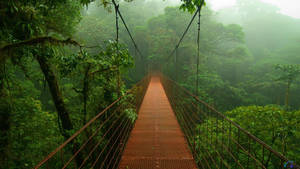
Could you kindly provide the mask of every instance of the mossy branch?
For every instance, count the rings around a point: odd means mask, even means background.
[[[6,51],[11,49],[16,48],[23,46],[31,45],[42,44],[47,42],[56,45],[68,45],[81,46],[78,42],[69,38],[65,40],[55,39],[57,38],[46,36],[48,37],[40,37],[34,38],[27,40],[11,44],[7,45],[6,45],[0,49],[1,52]]]
[[[49,43],[55,45],[71,45],[76,46],[83,47],[85,46],[80,45],[77,41],[73,40],[70,38],[69,38],[65,40],[55,39],[57,38],[46,36],[48,37],[38,37],[11,44],[5,45],[4,47],[0,48],[0,61],[3,61],[5,58],[4,52],[12,50],[12,49],[24,46],[28,46],[40,44]]]

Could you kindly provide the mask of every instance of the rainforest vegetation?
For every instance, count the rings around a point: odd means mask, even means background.
[[[177,43],[196,9],[197,1],[183,0],[181,5],[170,1],[146,0],[120,1],[120,9],[141,53],[137,51],[120,20],[119,38],[117,43],[114,9],[110,1],[76,0],[8,0],[0,2],[0,162],[0,169],[24,169],[31,168],[98,113],[123,94],[150,71],[161,71],[191,92],[195,91],[195,82],[197,75],[199,79],[198,97],[208,103],[279,152],[293,161],[300,161],[300,20],[280,13],[277,7],[259,0],[237,0],[237,5],[217,12],[212,10],[208,2],[201,11],[200,52],[200,71],[196,75],[197,53],[197,22],[194,22],[177,51],[177,65],[172,57],[166,63],[166,59]],[[127,113],[128,118],[136,119],[136,113],[133,109]]]

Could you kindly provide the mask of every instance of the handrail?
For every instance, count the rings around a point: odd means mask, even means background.
[[[58,152],[62,149],[69,143],[73,140],[84,130],[89,126],[97,119],[102,115],[109,109],[123,98],[125,96],[121,96],[115,101],[107,107],[97,115],[93,118],[81,128],[76,132],[62,144],[58,147],[46,157],[36,166],[35,165],[35,169],[38,169],[40,167],[51,158]]]
[[[135,94],[140,95],[144,95],[148,85],[149,81],[150,75],[146,75],[143,79],[138,82],[122,96],[121,96],[103,110],[94,117],[82,127],[78,130],[70,137],[65,141],[62,144],[49,154],[34,167],[34,169],[37,169],[44,165],[60,151],[73,141],[85,130],[93,124],[98,119],[107,113],[107,111],[111,109],[115,106],[118,106],[117,110],[118,109],[121,107],[118,105],[117,105],[121,100],[125,98],[131,94],[134,94],[136,88],[140,86],[142,87],[142,91],[139,91],[139,93],[135,93]],[[136,98],[140,100],[136,100],[136,108],[138,111],[140,104],[142,98],[143,100],[143,97],[139,98]],[[75,156],[71,157],[71,161],[77,155],[80,150],[82,150],[82,147],[73,155]],[[83,146],[86,146],[87,142],[91,141],[90,140],[90,137],[89,139]],[[101,128],[97,128],[97,132],[99,129]],[[92,136],[93,136],[96,134],[94,133]]]
[[[196,96],[183,87],[179,85],[173,80],[169,78],[167,79],[173,82],[173,83],[196,100],[202,104],[203,104],[215,112],[219,115],[221,116],[227,121],[231,123],[238,128],[243,132],[248,135],[253,139],[263,145],[266,146],[267,149],[271,151],[278,156],[283,160],[288,161],[288,159],[284,156],[273,149],[268,145],[258,138],[243,128],[235,122],[226,117],[225,115],[218,111],[213,107],[205,102],[201,100]],[[168,77],[163,77],[166,78]]]
[[[182,102],[184,99],[184,97],[189,97],[194,99],[197,103],[201,104],[207,108],[210,110],[218,116],[234,126],[235,127],[240,131],[246,135],[247,135],[247,137],[261,145],[263,147],[265,152],[267,150],[277,157],[282,161],[286,162],[290,161],[284,156],[278,152],[274,150],[271,146],[268,145],[264,142],[243,128],[238,124],[230,119],[210,105],[203,101],[183,87],[178,84],[173,80],[161,74],[161,78],[163,82],[164,87],[170,100],[175,100],[173,95],[175,94],[175,93],[179,95],[180,91],[179,90],[183,91],[186,95],[186,96],[181,95],[180,97]],[[299,168],[300,167],[295,164],[294,163],[294,168],[299,169]],[[173,106],[178,106],[177,103],[173,103]],[[193,105],[194,109],[198,109],[197,106]],[[167,88],[173,88],[175,92]],[[174,108],[174,111],[176,111],[176,108]],[[219,126],[215,127],[218,128],[218,127]]]

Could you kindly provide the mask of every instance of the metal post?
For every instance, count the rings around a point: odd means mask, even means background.
[[[203,6],[203,2],[199,7],[198,5],[198,28],[197,43],[197,64],[196,79],[196,84],[195,95],[198,96],[199,94],[198,88],[199,86],[199,76],[198,78],[199,72],[200,56],[200,23],[201,13],[200,15],[202,4]]]
[[[179,83],[178,80],[178,46],[176,46],[175,53],[175,80],[178,84]]]
[[[117,55],[119,55],[119,20],[118,15],[119,5],[116,4],[114,0],[113,0],[114,8],[115,6],[116,25],[116,41]],[[118,68],[117,87],[118,97],[122,96],[121,95],[121,77],[120,68]]]

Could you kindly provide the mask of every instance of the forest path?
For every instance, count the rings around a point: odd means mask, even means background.
[[[196,165],[183,134],[178,123],[162,85],[159,77],[152,77],[140,109],[138,118],[132,131],[121,160],[119,168],[122,169],[153,169],[157,168],[162,169],[197,169]]]

